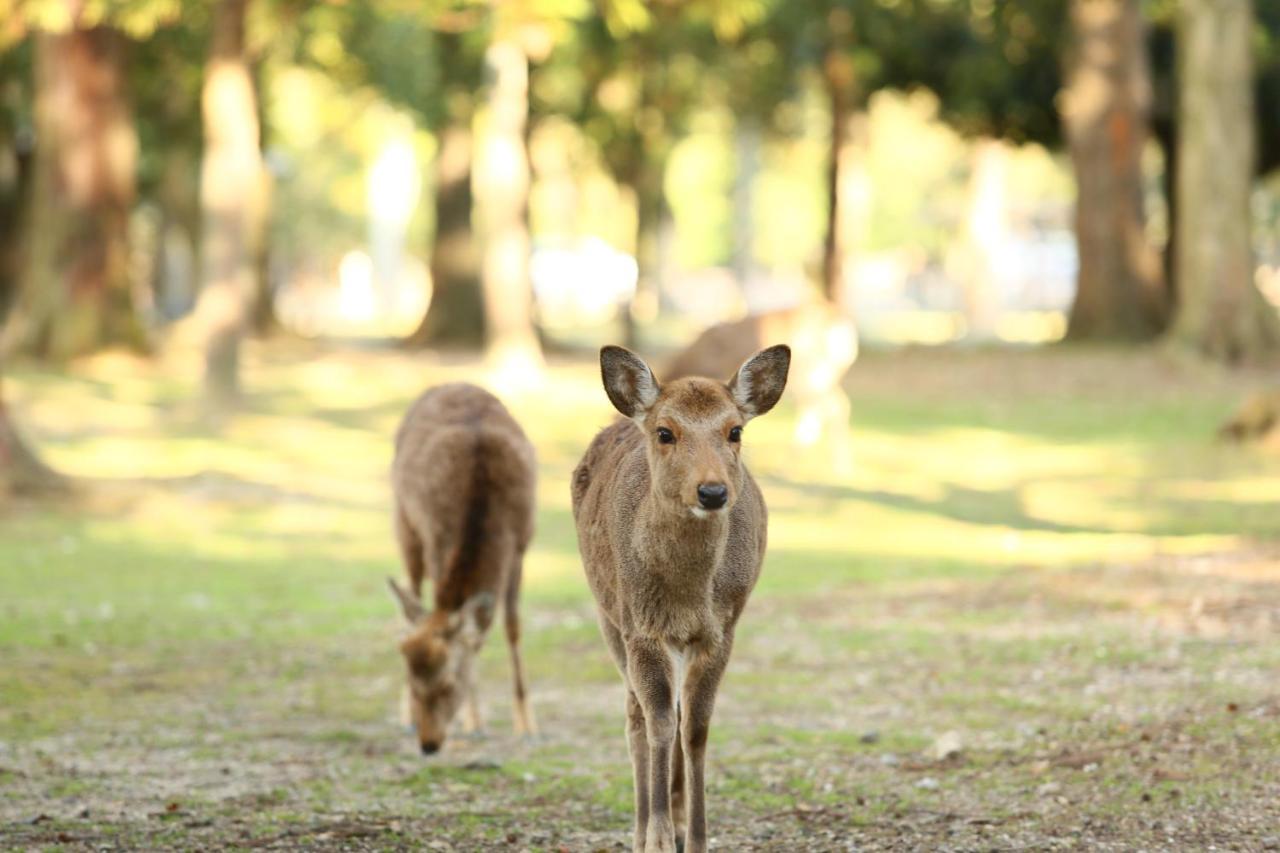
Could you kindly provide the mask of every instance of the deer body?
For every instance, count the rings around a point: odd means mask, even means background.
[[[634,849],[643,853],[673,852],[680,833],[690,853],[706,850],[704,772],[706,743],[716,694],[731,652],[734,629],[759,574],[766,543],[767,512],[762,495],[739,456],[742,427],[749,418],[769,410],[781,395],[790,355],[785,346],[766,350],[747,362],[729,385],[703,378],[680,379],[660,388],[645,363],[623,349],[608,346],[601,354],[605,386],[613,403],[626,417],[597,434],[573,475],[572,500],[585,572],[597,603],[601,631],[627,686],[627,738],[634,771],[636,813]]]
[[[481,725],[471,666],[493,619],[496,602],[501,601],[513,672],[516,731],[530,733],[534,724],[527,703],[519,645],[518,603],[523,556],[533,534],[536,471],[534,449],[515,420],[495,397],[474,385],[455,383],[431,388],[414,403],[398,431],[392,472],[396,533],[409,582],[409,590],[388,579],[410,628],[400,647],[406,663],[412,716],[423,753],[433,753],[442,745],[450,719],[465,702],[468,729]],[[429,611],[422,603],[423,580],[431,581],[433,606]]]

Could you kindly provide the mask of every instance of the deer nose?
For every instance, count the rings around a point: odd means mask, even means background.
[[[720,484],[700,484],[697,489],[698,500],[701,507],[711,510],[718,509],[724,506],[727,502],[728,492],[727,486]]]
[[[440,743],[436,741],[425,741],[421,743],[421,751],[423,755],[431,755],[437,752],[440,748]]]

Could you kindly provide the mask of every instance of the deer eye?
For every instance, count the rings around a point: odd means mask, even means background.
[[[656,431],[659,442],[663,444],[674,444],[676,440],[672,431],[666,428],[658,428]]]
[[[736,426],[730,429],[728,436],[728,440],[731,442],[736,443],[741,441],[742,433],[742,427]]]

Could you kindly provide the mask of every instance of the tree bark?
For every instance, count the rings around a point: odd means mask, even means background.
[[[732,194],[733,216],[733,237],[730,266],[740,288],[746,286],[754,276],[756,271],[754,221],[754,183],[760,172],[762,155],[762,130],[756,122],[749,120],[740,120],[734,132],[735,156],[736,161]]]
[[[240,344],[252,317],[256,296],[255,275],[257,271],[254,243],[263,177],[259,122],[253,77],[245,55],[245,22],[249,0],[221,0],[214,8],[212,40],[202,95],[205,146],[201,172],[202,229],[200,247],[201,288],[193,320],[204,342],[206,392],[217,401],[233,398],[239,393]]]
[[[30,199],[30,189],[32,181],[32,140],[3,127],[0,138],[0,321],[6,316],[17,294],[24,266],[24,250],[26,234],[23,224]]]
[[[485,311],[480,278],[480,260],[472,224],[473,197],[472,190],[472,134],[468,115],[445,127],[441,132],[435,167],[435,225],[430,264],[432,295],[428,311],[419,327],[406,341],[410,346],[421,347],[440,344],[479,346],[485,339]]]
[[[39,495],[66,491],[71,484],[67,479],[46,465],[25,442],[13,423],[4,399],[2,378],[0,380],[0,498],[10,495]]]
[[[856,102],[856,84],[855,71],[849,49],[852,41],[852,18],[846,10],[838,9],[832,11],[828,21],[828,44],[823,64],[823,75],[829,106],[831,127],[827,169],[828,210],[822,262],[822,293],[828,301],[838,305],[842,304],[848,254],[847,235],[849,230],[845,173],[851,153]]]
[[[22,246],[25,233],[24,222],[32,175],[32,153],[29,142],[3,128],[4,138],[0,138],[0,157],[6,158],[7,162],[0,162],[0,326],[2,326],[17,290],[23,264]],[[0,498],[6,495],[52,490],[66,485],[66,481],[44,464],[23,440],[12,421],[3,397],[3,377],[0,375]]]
[[[1008,152],[1003,141],[992,138],[982,138],[973,145],[968,205],[965,221],[963,246],[960,250],[962,259],[962,283],[967,335],[972,340],[989,340],[996,337],[1001,304],[999,285],[999,261],[1008,241]]]
[[[1071,0],[1074,48],[1063,98],[1063,119],[1077,184],[1075,222],[1079,261],[1076,297],[1070,313],[1067,336],[1073,339],[1147,340],[1159,334],[1167,321],[1167,305],[1159,256],[1148,241],[1145,229],[1141,156],[1148,133],[1151,102],[1151,83],[1139,0]]]
[[[142,347],[147,340],[134,307],[129,270],[128,222],[135,195],[136,135],[125,96],[124,37],[107,27],[74,28],[63,34],[40,33],[36,36],[35,81],[35,119],[36,141],[34,191],[27,272],[9,331],[11,344],[40,357],[63,360],[114,344]]]
[[[487,110],[477,156],[477,202],[483,250],[482,276],[489,357],[496,363],[525,370],[541,368],[542,359],[540,346],[534,329],[529,268],[530,237],[527,223],[530,174],[526,134],[528,111],[528,60],[521,46],[513,39],[498,39],[486,50],[485,60],[488,79]]]
[[[1251,233],[1250,200],[1255,152],[1252,67],[1253,6],[1249,0],[1184,0],[1179,26],[1178,51],[1180,89],[1179,150],[1176,190],[1179,210],[1175,261],[1180,291],[1179,308],[1171,332],[1172,339],[1218,361],[1238,363],[1280,350],[1280,320],[1255,285]]]

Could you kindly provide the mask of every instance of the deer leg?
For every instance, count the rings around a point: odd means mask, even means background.
[[[410,588],[414,596],[421,600],[421,590],[425,569],[425,561],[422,541],[412,527],[402,507],[397,505],[395,513],[395,531],[402,558],[410,584]]]
[[[683,746],[688,805],[684,849],[685,853],[705,853],[707,847],[704,778],[705,758],[710,722],[719,685],[728,662],[732,638],[727,635],[717,647],[694,657],[687,674],[681,705],[681,727],[680,738]]]
[[[678,851],[683,851],[686,837],[686,804],[684,754],[681,738],[678,734],[674,741],[672,760],[671,803],[672,818],[676,836],[676,846]],[[677,732],[680,732],[682,712],[681,707],[677,703],[676,714],[676,722]]]
[[[626,707],[626,734],[629,754],[633,765],[633,774],[635,815],[633,839],[633,853],[645,853],[645,840],[650,811],[649,788],[649,748],[646,734],[644,713],[634,692],[628,688]]]
[[[514,702],[514,727],[517,735],[536,735],[536,725],[532,710],[528,703],[522,661],[519,644],[520,638],[520,629],[518,604],[520,581],[520,568],[518,564],[509,578],[505,598],[504,611],[505,621],[504,626],[509,648],[513,680]]]
[[[462,686],[464,698],[463,711],[463,731],[468,734],[474,734],[480,731],[483,725],[479,699],[474,674],[473,664],[467,663],[461,674]]]
[[[643,712],[649,750],[648,759],[649,810],[644,849],[645,853],[675,853],[675,838],[671,812],[671,760],[676,731],[673,682],[670,660],[658,641],[637,637],[627,642],[627,659],[630,682]]]

